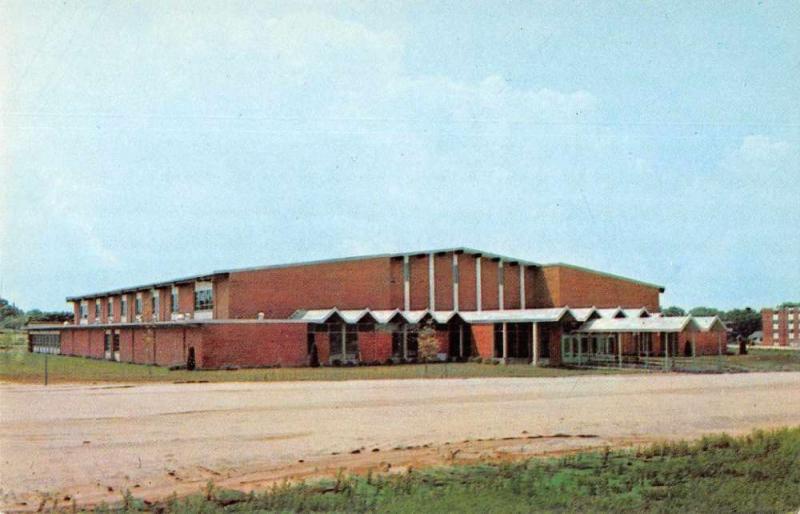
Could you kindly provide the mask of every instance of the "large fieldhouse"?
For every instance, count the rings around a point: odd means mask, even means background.
[[[123,289],[66,298],[75,305],[73,324],[30,327],[29,348],[35,351],[165,366],[195,365],[200,368],[326,365],[415,361],[420,328],[431,325],[439,344],[439,359],[463,360],[473,357],[510,362],[555,365],[596,359],[617,362],[653,357],[689,356],[718,353],[725,344],[725,327],[718,318],[662,317],[659,313],[661,286],[566,264],[541,264],[467,248],[367,256],[219,271]]]

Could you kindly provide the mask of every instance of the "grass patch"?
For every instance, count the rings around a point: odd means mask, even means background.
[[[757,372],[761,371],[765,372],[772,371],[800,371],[800,351],[790,350],[781,350],[761,349],[750,347],[747,355],[726,355],[722,356],[722,361],[724,365],[730,365],[743,368],[749,371]],[[697,362],[712,367],[719,361],[720,357],[714,356],[697,357]]]
[[[128,495],[119,507],[98,507],[97,512],[131,512],[148,511],[171,512],[376,512],[399,513],[422,512],[702,512],[795,512],[800,505],[800,427],[768,432],[757,431],[745,437],[735,438],[725,435],[706,437],[694,443],[681,442],[655,445],[636,450],[584,453],[559,459],[533,460],[512,464],[440,468],[388,476],[339,476],[334,480],[278,486],[261,493],[244,494],[236,491],[217,490],[209,483],[205,494],[148,505]]]
[[[620,369],[583,370],[512,365],[507,366],[471,363],[430,364],[427,368],[421,364],[412,364],[385,366],[303,368],[268,368],[203,371],[170,370],[163,367],[114,362],[78,357],[50,355],[48,359],[48,379],[50,383],[87,382],[162,382],[185,381],[232,382],[323,381],[390,379],[506,377],[552,377],[618,373]],[[0,380],[23,383],[43,383],[45,355],[18,351],[14,352],[0,352]]]

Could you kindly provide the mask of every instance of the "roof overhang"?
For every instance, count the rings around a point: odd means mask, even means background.
[[[605,318],[590,320],[583,324],[577,331],[580,333],[609,333],[632,332],[645,332],[678,333],[686,331],[702,331],[701,326],[690,316],[682,317],[653,317],[631,318]]]

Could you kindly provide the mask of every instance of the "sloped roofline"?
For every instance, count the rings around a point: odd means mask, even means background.
[[[174,279],[143,284],[138,286],[128,287],[67,297],[66,301],[76,301],[135,292],[200,280],[207,280],[228,275],[234,273],[326,264],[331,264],[364,260],[386,258],[397,258],[446,253],[461,253],[471,255],[478,255],[491,259],[498,259],[503,261],[527,266],[544,268],[560,266],[601,275],[659,289],[660,292],[664,292],[665,287],[630,278],[574,265],[560,263],[542,264],[527,260],[468,247],[451,247],[445,248],[377,254],[369,254],[327,259],[302,261],[258,266],[226,269]]]
[[[360,255],[327,259],[300,261],[296,262],[218,270],[208,273],[187,276],[182,278],[156,282],[131,287],[119,288],[111,290],[67,297],[66,301],[74,301],[141,291],[177,284],[223,276],[235,273],[326,264],[331,264],[364,260],[386,258],[401,258],[405,256],[412,256],[456,252],[473,255],[477,254],[492,259],[500,259],[506,262],[514,262],[528,266],[540,266],[540,264],[530,261],[484,251],[467,247],[452,247],[446,248],[388,253]]]
[[[635,279],[629,277],[618,275],[581,266],[559,262],[555,263],[551,263],[539,265],[543,268],[558,267],[563,267],[571,269],[595,274],[611,278],[625,281],[649,287],[656,288],[662,293],[666,290],[664,286]]]

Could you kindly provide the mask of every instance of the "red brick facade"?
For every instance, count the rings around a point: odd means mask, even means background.
[[[86,328],[62,330],[62,353],[104,358],[104,329],[119,332],[120,361],[169,366],[186,364],[189,349],[193,349],[198,367],[301,365],[308,364],[308,343],[313,336],[321,363],[329,363],[328,333],[309,331],[307,324],[275,321],[288,319],[297,310],[328,309],[416,310],[461,311],[558,307],[642,307],[658,311],[660,287],[567,265],[540,265],[467,249],[455,249],[443,251],[390,255],[216,272],[208,275],[86,297],[72,298],[76,324],[80,323],[80,301],[88,301]],[[379,327],[374,330],[359,330],[359,359],[366,362],[384,362],[392,357],[392,330]],[[492,357],[495,349],[492,324],[468,326],[477,357]],[[213,311],[195,312],[195,288],[206,282],[212,282]],[[559,362],[561,327],[541,325],[552,362]],[[436,331],[441,354],[450,352],[450,333],[445,329]],[[178,291],[178,307],[173,311],[171,303],[173,286]],[[113,297],[113,320],[108,320],[107,309],[109,299]],[[139,319],[135,312],[137,294],[142,299]],[[157,312],[153,312],[152,295],[158,297]],[[100,316],[95,320],[95,300],[100,304]],[[121,312],[123,296],[128,300],[126,312]],[[87,327],[111,323],[91,329]]]
[[[761,313],[762,319],[763,341],[762,345],[771,346],[787,346],[800,347],[800,307],[783,307],[785,308],[767,309],[763,309]]]

